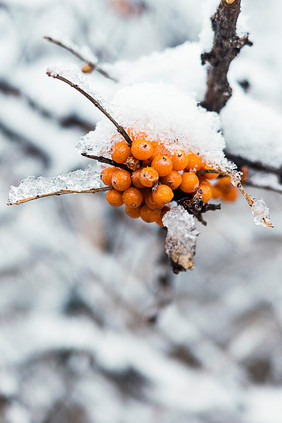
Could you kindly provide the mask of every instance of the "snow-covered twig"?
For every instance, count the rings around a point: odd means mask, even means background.
[[[78,51],[75,46],[71,46],[64,43],[49,36],[44,36],[43,38],[52,43],[57,45],[58,46],[63,48],[70,52],[75,56],[85,63],[90,66],[91,70],[95,70],[105,77],[115,82],[119,82],[115,78],[111,76],[108,72],[103,69],[98,65],[88,58],[83,55],[82,53]]]
[[[221,0],[216,12],[211,18],[212,26],[214,33],[214,43],[211,52],[201,54],[202,64],[209,62],[210,66],[208,70],[208,85],[205,97],[201,105],[208,110],[218,112],[225,106],[232,94],[232,90],[227,79],[227,75],[231,61],[239,54],[242,47],[246,45],[252,46],[252,42],[249,40],[247,35],[240,38],[236,33],[236,26],[238,17],[240,13],[241,0]]]
[[[123,127],[117,123],[117,121],[111,116],[109,112],[107,112],[100,102],[78,85],[74,83],[65,77],[55,72],[47,71],[47,75],[54,78],[62,81],[69,85],[78,91],[84,96],[102,112],[115,126],[117,130],[123,137],[125,139],[129,146],[131,146],[132,142],[131,138],[129,136]]]

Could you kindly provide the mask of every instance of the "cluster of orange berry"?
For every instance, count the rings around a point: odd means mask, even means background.
[[[131,148],[125,140],[115,142],[110,151],[111,157],[114,162],[121,164],[123,168],[109,167],[102,171],[101,178],[104,184],[114,187],[106,193],[107,202],[114,207],[118,207],[124,204],[126,213],[133,218],[140,218],[147,223],[154,222],[162,226],[162,218],[169,209],[168,205],[172,200],[176,189],[199,198],[205,203],[212,198],[219,198],[229,201],[234,201],[237,196],[237,191],[230,182],[230,177],[219,178],[215,186],[209,180],[218,178],[217,172],[196,174],[200,171],[211,169],[200,156],[192,152],[187,153],[182,150],[177,150],[172,153],[160,142],[147,140],[145,136],[136,135],[132,132],[128,131],[132,141]]]

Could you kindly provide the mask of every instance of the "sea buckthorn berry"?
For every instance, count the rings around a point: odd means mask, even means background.
[[[142,162],[142,166],[145,167],[150,167],[151,166],[152,158],[148,158],[150,159],[147,159],[143,161]]]
[[[158,204],[165,205],[163,204],[169,203],[172,199],[174,195],[174,194],[172,190],[169,186],[163,184],[159,184],[156,189],[157,190],[153,191],[152,196],[153,200]]]
[[[223,191],[222,198],[224,201],[228,202],[232,202],[236,200],[238,196],[238,193],[235,187],[230,183],[230,184],[227,189]]]
[[[122,198],[122,194],[121,192],[114,189],[112,189],[108,191],[106,195],[106,199],[107,201],[111,206],[118,207],[122,206],[123,203]]]
[[[125,205],[131,207],[135,208],[140,206],[142,204],[143,200],[143,196],[140,190],[134,187],[129,187],[123,192],[122,196],[122,200]]]
[[[202,175],[207,179],[214,179],[218,177],[219,175],[219,174],[215,172],[210,172],[212,173],[206,173]],[[214,168],[210,167],[204,167],[204,170],[211,170]]]
[[[136,219],[140,217],[141,211],[142,206],[141,208],[141,206],[134,208],[127,206],[125,207],[125,211],[129,217]]]
[[[81,69],[83,73],[90,73],[92,72],[94,68],[93,65],[92,65],[88,63],[89,64],[87,64],[83,66],[82,67]]]
[[[130,155],[126,160],[126,162],[125,162],[127,166],[130,170],[138,170],[136,169],[140,168],[140,161],[137,159],[132,155]]]
[[[140,172],[139,181],[146,187],[151,187],[158,181],[159,177],[157,170],[152,167],[144,167]]]
[[[216,186],[222,190],[223,189],[230,184],[231,184],[230,179],[230,177],[228,176],[224,177],[219,178],[216,184]]]
[[[165,205],[156,203],[154,199],[153,198],[152,192],[151,192],[145,196],[145,203],[147,207],[153,210],[161,210],[164,206]]]
[[[183,192],[187,193],[191,193],[195,191],[198,188],[199,184],[199,180],[195,172],[184,172],[182,176],[182,183],[180,184],[180,188]]]
[[[152,158],[156,158],[154,157],[159,156],[165,155],[169,157],[171,156],[171,154],[167,148],[162,144],[155,141],[153,143],[153,151]]]
[[[125,163],[131,152],[131,150],[129,146],[125,140],[121,140],[123,141],[119,141],[114,144],[111,149],[111,157],[115,162],[120,163]]]
[[[140,181],[140,173],[142,169],[143,168],[140,168],[132,172],[131,177],[132,182],[133,186],[134,186],[139,189],[142,188],[144,188],[143,184]]]
[[[212,186],[211,182],[202,175],[200,175],[199,178],[200,184],[202,184],[207,185],[211,187]]]
[[[185,152],[181,150],[177,150],[172,157],[173,166],[173,170],[174,169],[178,171],[184,170],[187,166],[189,161],[189,158]]]
[[[242,173],[241,180],[241,182],[243,182],[247,180],[249,175],[249,168],[246,166],[244,166],[240,169]]]
[[[148,223],[150,223],[154,222],[160,217],[161,213],[161,211],[159,210],[153,210],[144,205],[141,209],[141,213],[140,215],[142,220]]]
[[[184,169],[187,170],[192,170],[197,171],[195,170],[200,170],[202,166],[202,161],[201,157],[194,153],[190,152],[187,156],[188,156],[188,163],[186,168]]]
[[[131,147],[131,152],[133,156],[139,160],[145,160],[150,158],[153,152],[153,147],[151,142],[144,139],[138,139],[134,140]]]
[[[161,215],[160,216],[156,221],[156,222],[158,225],[163,227],[164,226],[162,220],[164,216],[170,209],[170,207],[169,206],[165,206],[161,211]]]
[[[161,178],[162,185],[163,184],[167,185],[173,190],[177,189],[180,185],[182,181],[182,177],[178,171],[174,170],[172,170],[169,174]]]
[[[121,191],[125,191],[131,184],[131,177],[130,172],[123,169],[119,169],[113,174],[112,179],[112,185],[116,190]]]
[[[109,167],[105,169],[101,172],[101,178],[104,184],[109,186],[112,185],[112,178],[113,174],[117,171],[117,168],[115,167]]]
[[[195,197],[200,197],[204,203],[208,202],[211,199],[212,195],[212,191],[210,187],[208,185],[204,184],[200,184],[196,192]]]
[[[216,185],[212,185],[211,188],[212,194],[212,198],[217,199],[219,199],[222,195],[222,190],[218,187],[217,183]]]
[[[151,166],[155,168],[160,176],[165,176],[169,174],[172,171],[173,167],[172,161],[168,156],[164,155],[160,156],[155,156],[151,164]]]

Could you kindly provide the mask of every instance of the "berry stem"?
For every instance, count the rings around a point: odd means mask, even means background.
[[[91,189],[78,191],[74,190],[61,190],[46,194],[42,194],[19,200],[15,202],[10,202],[6,204],[8,205],[18,205],[27,202],[37,199],[45,197],[54,196],[58,196],[68,194],[92,193],[103,192],[112,189],[111,185],[110,187],[104,187]]]
[[[68,46],[62,42],[53,38],[49,36],[44,36],[43,38],[48,41],[56,45],[65,49],[70,52],[79,59],[89,65],[90,65],[93,70],[95,70],[105,77],[115,82],[119,82],[107,72],[99,66],[91,61],[88,61],[80,52],[76,50],[72,47]]]
[[[117,123],[117,122],[106,110],[99,101],[76,84],[75,84],[68,79],[56,73],[52,73],[48,71],[47,70],[47,75],[54,78],[66,83],[67,84],[78,91],[90,101],[96,107],[115,125],[117,130],[123,137],[130,147],[132,145],[132,141],[131,139],[123,127]]]

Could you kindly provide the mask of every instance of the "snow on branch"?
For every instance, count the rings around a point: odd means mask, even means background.
[[[94,193],[108,190],[112,187],[101,187],[100,173],[96,171],[90,166],[85,170],[78,170],[64,174],[63,173],[55,177],[38,177],[40,178],[29,177],[23,180],[18,187],[11,186],[8,201],[8,205],[16,205],[33,200],[44,197],[56,195],[61,195],[75,193]]]
[[[49,36],[44,36],[43,38],[52,43],[67,50],[82,61],[86,63],[86,67],[82,67],[82,71],[86,73],[93,72],[91,71],[95,70],[105,77],[112,80],[112,81],[117,82],[117,80],[108,73],[97,64],[97,59],[89,50],[84,48],[83,51],[77,46],[73,43],[57,40]]]
[[[240,51],[245,45],[252,46],[252,42],[249,40],[247,35],[240,38],[236,33],[237,20],[240,13],[241,0],[221,0],[216,12],[211,18],[212,26],[214,33],[214,41],[212,51],[202,54],[202,65],[209,61],[208,78],[208,85],[205,97],[201,105],[210,111],[214,111],[219,112],[226,104],[232,94],[232,90],[227,79],[227,75],[230,64]]]
[[[72,66],[62,68],[60,67],[49,68],[47,71],[47,75],[54,78],[62,81],[74,88],[89,100],[96,107],[113,123],[117,130],[123,137],[130,147],[132,143],[131,139],[125,130],[112,116],[104,107],[101,101],[96,98],[86,79],[80,73],[76,67]]]
[[[167,227],[167,234],[165,244],[166,253],[167,253],[170,259],[174,273],[179,273],[179,271],[185,271],[194,267],[194,257],[196,249],[196,240],[199,233],[195,226],[195,218],[187,212],[181,205],[173,208],[164,215],[163,222],[164,226]]]

